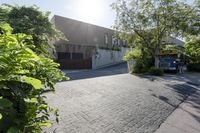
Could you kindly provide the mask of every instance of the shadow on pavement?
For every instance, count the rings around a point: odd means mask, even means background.
[[[172,102],[171,104],[168,98],[164,96],[158,96],[154,94],[151,95],[156,98],[157,98],[162,101],[163,101],[168,104],[175,108],[177,108],[177,105],[173,105]]]
[[[89,70],[80,72],[72,73],[66,73],[67,76],[70,77],[70,80],[74,80],[83,79],[92,78],[104,76],[108,76],[121,74],[128,73],[127,66],[127,64],[125,63],[119,63],[121,64],[114,65],[107,67],[94,70]]]
[[[163,76],[156,76],[148,75],[141,76],[139,77],[147,79],[151,81],[157,80],[170,81],[178,81],[187,83],[191,85],[198,86],[200,85],[200,73],[187,73],[183,74],[166,74]]]
[[[195,111],[196,112],[192,111],[189,111],[184,109],[184,111],[185,111],[192,116],[200,123],[200,91],[198,90],[197,92],[188,98],[186,103],[190,106],[192,106]]]
[[[193,87],[190,85],[186,83],[184,84],[174,84],[176,85],[167,84],[168,88],[169,87],[179,95],[180,97],[181,102],[185,101],[186,102],[188,106],[192,107],[196,112],[195,114],[193,110],[187,110],[183,108],[181,108],[182,110],[186,112],[190,115],[196,120],[200,123],[200,90],[196,89],[198,88]],[[152,96],[157,98],[174,107],[177,108],[178,106],[173,105],[167,97],[163,96],[158,96],[154,94],[152,94]]]
[[[200,84],[200,74],[198,73],[186,73],[184,74],[171,75],[167,75],[162,78],[164,79],[168,79],[180,81],[184,81],[189,84],[197,86]]]
[[[197,89],[185,83],[186,84],[176,84],[170,85],[172,84],[167,84],[167,86],[168,86],[174,90],[176,92],[182,97],[184,97],[184,99],[188,97],[189,95],[194,94],[197,90]]]

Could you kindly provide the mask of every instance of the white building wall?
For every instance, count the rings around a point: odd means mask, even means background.
[[[100,68],[105,66],[109,66],[110,65],[120,63],[124,61],[122,60],[124,55],[129,51],[129,48],[126,48],[122,47],[120,51],[108,50],[102,49],[98,49],[95,55],[92,56],[92,69],[95,69]]]

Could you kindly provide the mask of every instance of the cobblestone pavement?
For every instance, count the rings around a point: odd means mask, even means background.
[[[47,95],[49,104],[59,109],[60,117],[60,123],[55,125],[46,131],[48,132],[65,133],[153,133],[183,100],[190,94],[195,92],[194,88],[188,84],[179,81],[173,82],[166,80],[154,80],[150,78],[143,78],[127,73],[126,66],[122,64],[116,66],[102,69],[89,71],[80,73],[74,76],[72,81],[58,83],[55,94],[49,93]],[[89,75],[93,72],[93,76]],[[76,78],[80,80],[75,80]]]

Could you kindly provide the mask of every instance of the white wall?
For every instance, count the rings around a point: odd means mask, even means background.
[[[122,60],[124,55],[130,50],[127,48],[122,47],[120,51],[108,50],[102,49],[98,49],[96,53],[98,54],[92,56],[92,68],[94,69],[99,68],[101,67],[110,65],[115,64],[116,64],[124,61]]]

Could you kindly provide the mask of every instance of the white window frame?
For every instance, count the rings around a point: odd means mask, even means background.
[[[104,36],[104,42],[107,46],[108,44],[108,33],[105,33]]]
[[[115,44],[115,38],[113,34],[112,37],[112,48]]]

